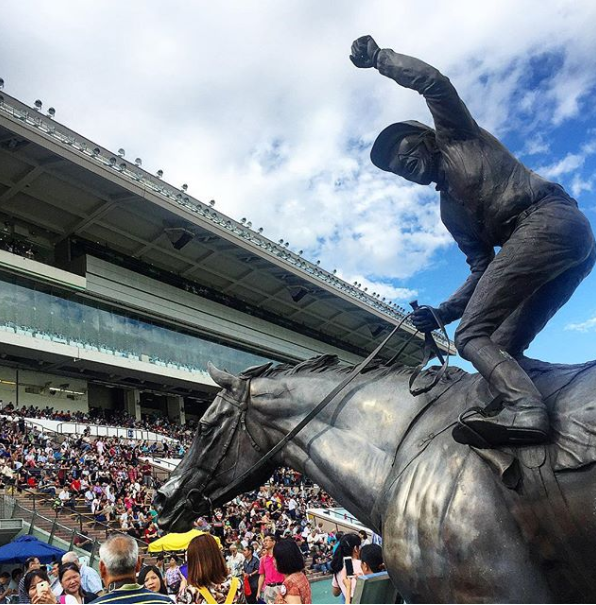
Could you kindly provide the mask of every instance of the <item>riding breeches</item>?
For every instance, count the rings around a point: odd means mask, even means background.
[[[572,201],[555,199],[545,204],[531,207],[519,221],[512,234],[482,275],[467,305],[455,334],[455,343],[460,354],[468,342],[477,338],[488,337],[514,357],[521,355],[535,337],[559,308],[565,304],[580,283],[590,272],[596,259],[594,236],[589,221]]]

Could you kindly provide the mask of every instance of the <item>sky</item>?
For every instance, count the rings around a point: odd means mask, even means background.
[[[164,171],[164,180],[177,187],[188,183],[188,193],[202,201],[216,200],[216,208],[237,220],[245,217],[274,241],[288,241],[291,248],[346,279],[403,305],[415,297],[422,304],[439,305],[467,278],[467,263],[438,217],[438,192],[375,169],[368,156],[377,133],[393,122],[410,119],[433,123],[422,97],[371,70],[356,69],[347,58],[353,39],[370,33],[381,47],[422,58],[448,76],[480,125],[495,134],[526,166],[566,187],[596,228],[596,109],[592,101],[596,86],[596,4],[593,0],[371,1],[324,2],[311,0],[176,1],[128,0],[27,2],[3,0],[0,24],[0,73],[6,92],[31,105],[38,99],[56,109],[56,120],[112,151],[124,148],[129,161],[139,157],[148,172]],[[596,275],[594,271],[536,339],[527,354],[550,362],[579,363],[596,358]]]

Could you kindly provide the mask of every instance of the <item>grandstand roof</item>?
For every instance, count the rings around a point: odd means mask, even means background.
[[[279,322],[361,355],[371,352],[389,329],[403,318],[404,310],[370,295],[279,244],[268,239],[244,221],[238,222],[121,157],[85,138],[4,93],[0,102],[0,220],[11,220],[32,232],[41,232],[55,246],[68,239],[77,239],[103,246],[121,256],[181,277],[255,310],[275,322]],[[418,334],[402,353],[402,361],[413,365],[421,359],[422,337]],[[393,356],[415,330],[406,323],[386,352]],[[440,346],[447,351],[448,344],[440,340]]]

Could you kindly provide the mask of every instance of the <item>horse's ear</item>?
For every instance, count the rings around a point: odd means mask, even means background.
[[[232,390],[239,387],[241,383],[241,379],[228,372],[219,369],[210,362],[208,362],[207,369],[211,377],[217,385],[228,390]]]
[[[240,378],[245,379],[255,378],[260,376],[270,368],[273,364],[273,362],[269,362],[258,366],[253,366],[245,370],[240,374]]]

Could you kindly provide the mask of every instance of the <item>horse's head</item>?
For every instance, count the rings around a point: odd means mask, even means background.
[[[268,464],[238,488],[237,493],[230,495],[226,487],[259,460],[261,453],[257,451],[245,425],[245,416],[247,411],[251,376],[256,375],[268,368],[271,364],[247,370],[239,377],[220,370],[209,364],[209,372],[213,379],[222,389],[201,419],[197,433],[191,447],[168,481],[159,489],[154,501],[160,527],[177,532],[189,530],[197,517],[209,513],[214,506],[220,506],[237,494],[257,486],[272,473],[272,466]]]

